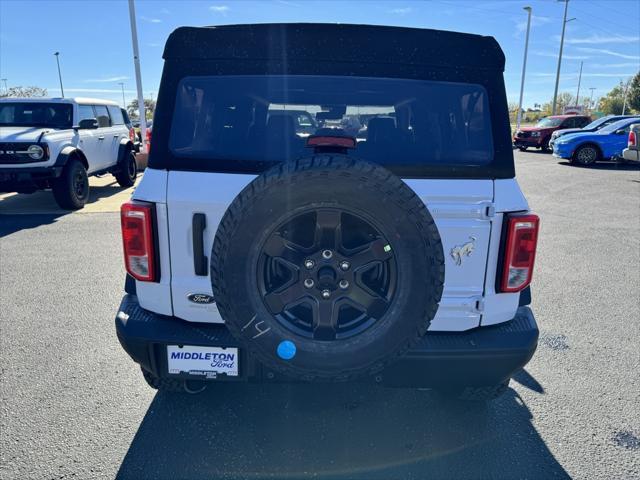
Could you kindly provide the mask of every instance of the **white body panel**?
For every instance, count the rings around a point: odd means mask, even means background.
[[[520,293],[496,293],[495,289],[497,272],[498,258],[500,251],[500,238],[502,230],[502,224],[505,212],[522,212],[529,211],[529,206],[516,180],[512,179],[494,180],[494,202],[496,210],[496,215],[493,221],[491,242],[492,246],[488,260],[488,266],[485,287],[485,299],[481,325],[484,326],[498,324],[512,319],[519,304]]]
[[[169,226],[167,216],[166,194],[168,173],[162,170],[146,169],[142,180],[132,195],[132,199],[155,203],[156,215],[156,221],[160,266],[160,282],[136,282],[136,288],[140,305],[147,310],[166,315],[173,315],[171,296],[171,267],[170,263]]]
[[[170,241],[171,245],[172,293],[175,316],[190,321],[219,323],[223,321],[218,312],[216,304],[202,305],[188,301],[187,296],[193,293],[203,293],[212,295],[211,281],[209,276],[196,276],[194,272],[192,240],[192,218],[194,213],[205,213],[207,223],[204,232],[204,251],[209,259],[216,231],[222,217],[237,194],[254,179],[256,175],[241,175],[231,174],[171,171],[168,175],[168,184],[167,197]]]
[[[496,206],[511,211],[527,210],[528,206],[515,180],[463,180],[411,179],[405,181],[424,201],[434,218],[443,242],[445,261],[445,287],[438,311],[429,330],[448,331],[460,331],[510,320],[518,307],[519,293],[495,294],[495,285],[503,214],[497,211]],[[204,253],[209,257],[218,225],[228,206],[242,189],[254,179],[256,175],[172,171],[168,172],[148,169],[134,195],[135,199],[157,202],[161,276],[160,284],[137,282],[138,297],[143,307],[164,314],[172,314],[187,321],[223,323],[215,304],[201,305],[190,302],[187,298],[192,293],[212,294],[209,276],[195,276],[193,260],[192,218],[194,213],[205,213],[207,224],[204,234]],[[473,251],[469,256],[463,255],[459,266],[451,250],[473,242]]]
[[[509,211],[528,211],[528,206],[515,179],[505,180],[463,180],[411,179],[405,181],[424,201],[434,218],[443,242],[445,261],[445,286],[438,311],[429,329],[433,331],[463,331],[483,325],[491,325],[512,319],[519,304],[519,293],[496,293],[495,289],[503,213]],[[138,298],[143,308],[167,315],[174,315],[187,321],[223,323],[215,304],[200,305],[188,301],[187,296],[193,293],[212,294],[210,276],[196,276],[194,272],[192,244],[192,217],[194,213],[205,213],[207,221],[204,237],[205,255],[210,256],[217,227],[228,206],[242,189],[254,179],[255,175],[194,172],[166,171],[148,169],[132,198],[156,203],[157,221],[159,240],[161,278],[159,283],[137,282]],[[451,250],[471,241],[475,248],[469,256],[463,255],[459,266]]]
[[[45,142],[49,148],[50,154],[48,161],[36,161],[28,163],[1,164],[0,169],[5,168],[17,169],[21,168],[50,167],[54,165],[60,153],[78,149],[83,152],[87,160],[89,174],[115,166],[118,160],[118,150],[121,143],[129,140],[129,132],[126,125],[115,125],[91,130],[58,129],[48,128],[0,126],[0,142]],[[60,103],[73,105],[73,124],[78,125],[78,104],[113,106],[119,107],[117,103],[105,100],[85,98],[52,99],[48,98],[7,98],[0,101],[7,103],[18,101],[22,103]]]
[[[493,194],[493,182],[489,180],[442,180],[436,179],[422,180],[413,179],[405,181],[423,201],[433,216],[442,240],[445,259],[445,279],[443,295],[437,313],[431,323],[430,330],[445,331],[461,331],[476,327],[480,324],[481,313],[478,306],[482,305],[486,267],[491,227],[491,219],[487,214],[492,206]],[[468,256],[463,256],[458,266],[450,251],[458,246],[462,246],[470,242],[474,243],[474,251]]]

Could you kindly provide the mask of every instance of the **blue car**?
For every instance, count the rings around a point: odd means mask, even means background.
[[[589,165],[601,160],[607,160],[612,158],[621,156],[623,150],[626,146],[631,124],[636,123],[640,120],[640,116],[635,116],[611,124],[595,132],[580,132],[563,135],[554,142],[553,149],[553,155],[560,158],[569,159],[572,164]]]

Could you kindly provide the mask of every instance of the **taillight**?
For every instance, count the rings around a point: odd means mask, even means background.
[[[129,131],[129,137],[131,141],[135,143],[136,137],[135,129],[134,128],[130,128]]]
[[[628,147],[631,147],[636,145],[636,135],[634,131],[630,131],[628,138]]]
[[[307,147],[334,147],[351,148],[355,148],[357,143],[355,138],[346,136],[317,135],[313,135],[308,137],[307,142]]]
[[[150,148],[152,133],[151,134],[151,129],[147,128],[146,131],[146,137],[147,149],[147,153],[150,153]]]
[[[519,292],[528,286],[531,281],[535,257],[539,225],[539,216],[530,214],[514,214],[506,216],[506,241],[504,251],[503,268],[500,285],[500,292]]]
[[[156,281],[157,269],[155,263],[155,256],[153,220],[153,204],[135,201],[131,201],[122,205],[121,212],[122,235],[126,270],[131,276],[140,281]]]

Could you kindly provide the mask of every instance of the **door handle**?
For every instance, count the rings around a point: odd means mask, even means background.
[[[98,136],[98,140],[104,140],[104,136],[100,136],[99,138]]]
[[[207,257],[204,253],[204,231],[206,228],[206,215],[202,213],[195,213],[192,218],[192,242],[193,250],[194,270],[196,275],[201,276],[208,276],[208,261]]]

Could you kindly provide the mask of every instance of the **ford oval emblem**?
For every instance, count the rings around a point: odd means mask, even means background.
[[[215,302],[214,297],[210,295],[206,294],[198,293],[195,293],[187,295],[188,300],[193,303],[200,304],[211,304]]]

